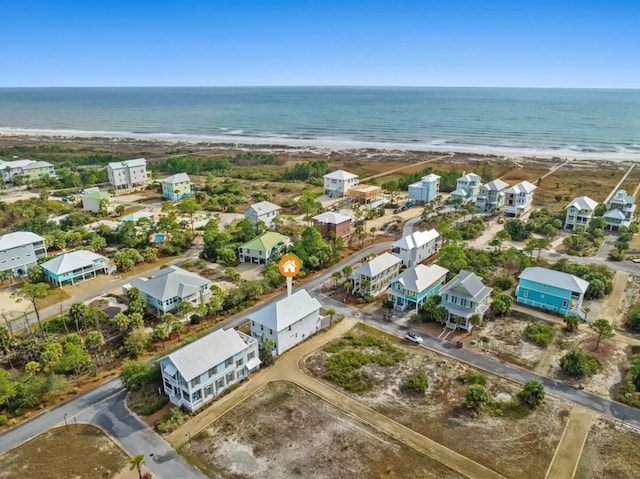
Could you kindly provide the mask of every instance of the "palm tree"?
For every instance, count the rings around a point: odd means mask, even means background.
[[[142,479],[142,471],[141,473],[142,466],[144,466],[146,462],[145,463],[144,455],[142,454],[136,454],[129,460],[130,470],[137,469],[138,475],[139,473],[139,479]]]
[[[326,310],[326,314],[330,315],[330,328],[332,325],[332,320],[334,315],[336,314],[336,310],[332,308]]]

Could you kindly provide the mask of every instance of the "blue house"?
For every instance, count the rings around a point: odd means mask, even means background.
[[[98,271],[107,274],[113,274],[116,270],[116,266],[110,263],[106,257],[86,250],[77,250],[67,253],[63,253],[52,259],[41,264],[47,279],[52,284],[61,286],[65,283],[75,284],[76,282],[95,277]]]
[[[179,200],[186,196],[191,196],[192,192],[190,178],[186,173],[177,173],[162,180],[162,194],[163,198],[171,200]]]
[[[439,295],[440,289],[445,283],[448,270],[435,264],[427,266],[419,264],[416,266],[408,269],[394,278],[388,291],[388,299],[393,305],[394,309],[403,311],[409,308],[414,308],[417,312],[429,296]]]
[[[586,313],[582,306],[585,294],[590,283],[569,273],[538,267],[530,267],[523,270],[519,277],[519,282],[516,292],[516,299],[518,303],[558,313],[562,315],[575,314],[585,320]]]
[[[439,192],[440,176],[434,174],[430,174],[425,176],[418,182],[408,185],[408,196],[409,200],[416,204],[426,204],[434,201]]]

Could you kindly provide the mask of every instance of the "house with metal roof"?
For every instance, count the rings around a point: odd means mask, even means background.
[[[408,200],[417,205],[422,205],[433,202],[439,193],[440,181],[441,176],[434,174],[430,174],[421,178],[420,181],[413,183],[408,186]]]
[[[271,303],[259,310],[251,313],[248,317],[251,327],[251,336],[257,339],[260,344],[270,339],[274,343],[273,354],[279,355],[319,331],[321,327],[320,303],[305,290],[302,289],[279,301]]]
[[[346,196],[349,189],[355,186],[359,183],[358,176],[343,170],[338,170],[323,176],[324,182],[324,194],[332,198],[342,198]]]
[[[37,264],[37,259],[47,256],[47,251],[44,238],[34,233],[28,232],[15,232],[8,233],[0,237],[0,271],[12,271],[13,275],[19,277],[26,276],[29,269]]]
[[[584,297],[590,283],[572,274],[541,267],[527,267],[519,274],[519,283],[516,289],[516,301],[519,303],[559,314],[565,316],[574,314],[585,320],[587,314],[583,308]]]
[[[414,232],[392,243],[392,253],[397,256],[402,260],[402,267],[411,267],[421,263],[436,253],[438,249],[440,234],[434,229],[420,232]]]
[[[585,195],[580,197],[576,198],[567,205],[566,210],[566,214],[564,228],[573,230],[577,227],[587,228],[595,212],[596,207],[597,207],[599,203]]]
[[[175,311],[181,302],[189,302],[196,306],[200,304],[205,304],[211,293],[211,281],[197,274],[182,269],[176,266],[170,266],[159,270],[154,278],[137,278],[122,287],[125,293],[132,288],[137,288],[148,302],[149,308],[160,316],[167,312]]]
[[[146,159],[141,158],[117,162],[112,162],[107,165],[107,170],[109,182],[117,192],[130,190],[138,186],[145,184],[149,178],[146,169]]]
[[[153,225],[155,222],[155,216],[153,212],[144,210],[140,210],[131,214],[124,216],[120,218],[120,227],[122,227],[126,222],[130,221],[136,223],[141,219],[145,218],[150,220]]]
[[[476,212],[486,212],[497,211],[503,208],[505,200],[505,190],[509,188],[509,184],[500,179],[496,179],[481,186],[477,197],[475,206]]]
[[[635,197],[627,194],[625,190],[618,190],[614,196],[610,200],[608,204],[608,211],[603,216],[606,225],[612,230],[618,230],[621,226],[630,227],[636,208],[635,201]]]
[[[471,202],[475,202],[479,192],[482,180],[480,176],[474,173],[462,174],[464,175],[457,179],[456,189],[450,195],[451,201],[459,201],[463,204]]]
[[[0,172],[4,183],[15,183],[16,177],[20,177],[25,183],[46,177],[56,178],[55,168],[52,164],[44,161],[25,159],[21,159],[13,161],[8,161],[0,160]]]
[[[259,264],[266,264],[272,255],[278,251],[282,251],[286,248],[291,245],[291,241],[289,237],[273,232],[267,232],[242,245],[238,248],[239,258],[240,262]]]
[[[311,217],[314,223],[319,229],[324,239],[333,239],[341,237],[349,237],[351,229],[352,217],[336,212],[327,212]]]
[[[273,227],[273,220],[278,217],[281,207],[268,201],[262,201],[249,206],[244,212],[244,216],[249,219],[254,225],[260,221],[264,222],[266,226],[270,228]]]
[[[436,264],[427,266],[418,263],[418,265],[408,269],[393,279],[390,287],[387,292],[388,300],[396,310],[403,311],[409,308],[414,308],[416,312],[419,311],[423,304],[430,296],[439,295],[441,287],[445,284],[448,270]]]
[[[116,266],[110,263],[106,257],[86,250],[78,250],[61,254],[52,259],[41,264],[46,277],[49,282],[55,285],[61,286],[65,283],[75,284],[76,282],[95,277],[99,271],[105,274],[113,274],[116,270]]]
[[[219,329],[171,353],[159,360],[164,392],[169,398],[171,403],[179,407],[183,407],[190,411],[194,411],[210,401],[231,386],[245,379],[252,372],[258,369],[260,365],[257,340],[241,332],[231,329]]]
[[[186,196],[191,196],[192,193],[190,177],[185,173],[178,173],[161,180],[162,190],[162,197],[169,200],[179,200]]]
[[[527,181],[523,181],[505,190],[505,202],[503,211],[506,216],[515,217],[519,217],[529,212],[532,208],[534,192],[536,186]]]
[[[100,191],[99,187],[92,187],[84,190],[81,195],[83,211],[97,214],[103,212],[106,214],[110,213],[113,208],[111,204],[111,194],[105,191]]]
[[[441,296],[442,300],[440,304],[446,308],[449,314],[446,327],[453,329],[459,328],[469,331],[474,327],[470,320],[474,314],[478,314],[483,317],[488,310],[492,288],[485,286],[480,278],[475,273],[465,270],[461,270],[458,274],[441,289]]]
[[[383,253],[383,254],[360,266],[353,271],[352,276],[353,283],[352,292],[354,295],[375,297],[387,289],[392,280],[399,272],[402,263],[402,259],[390,253]]]

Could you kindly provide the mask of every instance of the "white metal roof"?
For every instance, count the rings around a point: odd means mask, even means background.
[[[525,193],[529,193],[536,189],[536,186],[529,182],[525,180],[513,186],[507,190],[506,189],[506,193],[512,194]]]
[[[421,264],[408,269],[392,280],[392,283],[396,282],[400,282],[405,289],[419,293],[423,291],[435,283],[448,273],[447,269],[435,264],[427,266]]]
[[[142,158],[137,158],[139,159],[134,159],[117,162],[112,162],[108,164],[109,168],[114,169],[128,168],[142,166],[146,166],[146,159]]]
[[[567,208],[572,207],[582,211],[583,210],[594,211],[597,206],[598,206],[598,202],[592,199],[587,196],[582,196],[575,199],[567,205]]]
[[[509,185],[509,184],[504,181],[500,179],[496,179],[483,185],[484,188],[490,191],[501,191],[510,186]]]
[[[44,238],[34,233],[28,232],[14,232],[12,233],[8,233],[0,237],[0,251],[2,251],[18,247],[37,242],[44,241]]]
[[[339,224],[352,220],[352,218],[337,212],[326,212],[312,217],[312,219],[316,220],[318,223]]]
[[[585,293],[590,283],[578,277],[568,273],[540,267],[527,267],[520,273],[519,278],[571,291],[581,293]]]
[[[171,267],[160,269],[155,278],[147,279],[137,278],[131,281],[131,286],[152,297],[162,301],[176,297],[183,298],[198,292],[203,285],[211,284],[211,281],[197,274],[186,271],[176,266],[169,266]]]
[[[358,178],[358,175],[353,174],[349,172],[342,170],[338,170],[327,174],[323,176],[325,178],[341,180],[350,180],[348,179]]]
[[[243,340],[238,332],[233,329],[220,329],[181,348],[167,356],[179,371],[186,381],[191,380],[223,362],[227,359],[245,350],[248,346]]]
[[[184,183],[188,183],[191,181],[190,180],[189,176],[185,173],[177,173],[162,180],[163,183],[171,184]]]
[[[401,258],[389,253],[384,253],[356,269],[352,272],[356,275],[363,275],[371,278],[385,271],[402,262]]]
[[[63,253],[52,259],[41,264],[42,268],[56,275],[60,275],[71,271],[92,265],[97,260],[107,261],[107,258],[101,255],[85,250],[78,250],[66,253]]]
[[[391,246],[409,250],[421,247],[433,241],[437,240],[440,235],[435,229],[431,229],[426,231],[420,232],[414,232],[396,241]]]
[[[466,190],[462,188],[455,189],[457,190],[452,191],[450,195],[453,196],[457,196],[464,197],[469,196],[469,192]]]
[[[321,305],[315,298],[311,297],[306,290],[302,289],[284,299],[269,304],[263,308],[249,315],[248,319],[278,332],[283,330],[292,324],[320,309]]]
[[[626,216],[624,212],[617,208],[614,208],[604,213],[603,217],[605,218],[609,218],[622,220],[626,219]]]
[[[457,179],[469,182],[470,181],[481,180],[481,177],[478,175],[474,173],[468,173]]]
[[[248,207],[243,214],[247,214],[248,212],[252,212],[259,216],[280,210],[282,208],[275,204],[268,201],[262,201]]]

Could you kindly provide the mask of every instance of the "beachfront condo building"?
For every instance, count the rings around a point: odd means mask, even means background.
[[[358,176],[343,170],[338,170],[331,173],[324,175],[324,195],[325,195],[331,198],[342,198],[346,196],[349,189],[355,186],[359,183]]]
[[[44,238],[31,232],[12,232],[4,235],[0,237],[0,271],[11,271],[14,276],[20,277],[25,276],[30,268],[37,265],[38,259],[46,256],[47,252]]]
[[[474,173],[462,174],[464,175],[457,179],[457,185],[456,190],[452,191],[450,196],[452,201],[456,201],[465,204],[475,202],[479,192],[482,180],[480,176]]]
[[[143,185],[148,179],[146,168],[146,159],[142,158],[116,162],[108,163],[107,169],[109,182],[117,192],[130,190],[135,187]]]
[[[26,183],[43,178],[47,177],[56,178],[55,167],[50,163],[43,161],[38,161],[27,159],[22,160],[8,161],[0,160],[0,171],[4,183]]]
[[[520,217],[528,213],[532,208],[534,191],[537,187],[528,181],[522,181],[514,186],[505,190],[505,203],[503,211],[505,216],[516,217]]]
[[[574,230],[578,227],[587,228],[595,212],[595,210],[598,205],[596,201],[586,196],[582,196],[575,199],[566,207],[566,214],[564,228]]]
[[[499,179],[496,179],[481,186],[477,197],[475,206],[476,212],[486,212],[499,211],[503,206],[505,202],[505,192],[509,185],[505,182]]]
[[[430,174],[425,176],[419,181],[408,186],[408,199],[415,204],[422,205],[430,203],[434,201],[439,193],[440,181],[441,176],[434,174]]]

